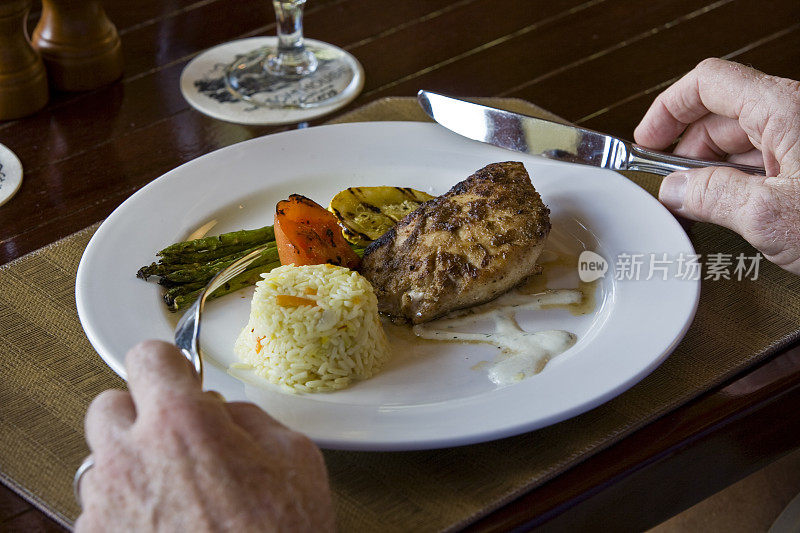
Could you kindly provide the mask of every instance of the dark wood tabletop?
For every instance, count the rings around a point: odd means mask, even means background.
[[[339,45],[355,55],[365,67],[366,81],[362,94],[340,113],[385,96],[413,96],[420,87],[461,96],[508,96],[528,100],[582,126],[628,138],[654,96],[704,58],[712,56],[728,58],[780,76],[800,79],[800,3],[796,0],[548,0],[311,0],[306,7],[305,27],[307,36]],[[0,208],[0,265],[103,219],[132,193],[170,169],[213,150],[244,140],[297,126],[263,127],[233,125],[201,115],[184,101],[178,85],[182,69],[198,52],[229,40],[275,33],[274,20],[266,0],[104,0],[105,9],[121,35],[125,64],[123,80],[101,89],[80,93],[53,93],[46,109],[24,119],[0,123],[0,141],[19,155],[25,170],[24,182],[16,197]],[[475,531],[502,531],[521,526],[559,530],[603,524],[605,528],[640,529],[655,525],[800,446],[800,348],[784,347],[768,360],[658,420],[470,527]],[[0,529],[61,529],[9,490],[0,487]],[[35,2],[29,21],[32,28],[41,10]]]

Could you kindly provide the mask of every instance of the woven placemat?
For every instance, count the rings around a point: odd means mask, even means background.
[[[664,364],[636,386],[615,399],[581,416],[528,434],[477,445],[439,450],[395,453],[325,451],[335,497],[340,531],[433,531],[455,529],[487,513],[554,476],[792,342],[800,336],[800,278],[763,261],[758,279],[704,281],[697,317],[684,340]],[[90,400],[105,388],[125,386],[92,349],[79,325],[74,302],[74,279],[82,252],[98,225],[92,226],[0,268],[0,478],[57,520],[69,525],[80,512],[71,494],[71,476],[87,452],[83,439],[82,418]],[[734,233],[708,224],[694,224],[689,231],[698,254],[720,253],[754,255],[755,251]],[[335,121],[422,120],[426,118],[411,98],[385,98]],[[516,99],[482,99],[485,103],[532,115],[555,118],[538,107]],[[653,194],[661,178],[633,172],[627,176]],[[658,308],[655,302],[651,318],[658,321]]]

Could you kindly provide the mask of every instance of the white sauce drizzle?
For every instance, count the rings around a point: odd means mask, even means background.
[[[470,309],[465,316],[456,316],[414,326],[412,331],[419,337],[432,340],[464,342],[475,342],[491,344],[501,350],[501,354],[491,365],[488,372],[490,380],[499,385],[508,385],[539,373],[550,359],[565,351],[576,343],[577,336],[565,330],[551,330],[533,333],[524,331],[515,320],[514,313],[518,310],[536,310],[545,305],[566,305],[581,302],[582,294],[579,290],[567,289],[559,289],[531,295],[525,295],[513,291],[491,302]],[[490,333],[465,333],[454,331],[455,328],[466,326],[488,317],[494,319],[494,331]]]

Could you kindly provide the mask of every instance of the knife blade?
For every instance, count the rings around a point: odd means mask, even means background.
[[[555,160],[582,164],[614,170],[634,170],[654,173],[664,176],[675,171],[711,166],[721,166],[732,167],[753,174],[765,175],[764,168],[721,161],[708,161],[683,157],[648,149],[607,134],[502,110],[450,97],[430,91],[420,90],[417,95],[418,101],[424,111],[439,124],[464,137],[512,150]]]

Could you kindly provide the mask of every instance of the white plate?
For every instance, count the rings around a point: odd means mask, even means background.
[[[81,322],[93,346],[113,370],[124,377],[124,355],[131,346],[145,338],[171,339],[176,318],[165,311],[158,286],[135,278],[137,268],[154,260],[154,252],[185,237],[210,220],[218,220],[211,233],[271,224],[275,203],[293,193],[303,194],[325,205],[336,192],[348,186],[389,184],[407,186],[439,194],[489,162],[522,160],[552,214],[553,230],[547,247],[577,253],[588,248],[608,259],[611,269],[599,285],[596,311],[577,317],[563,310],[532,311],[517,318],[526,330],[566,329],[579,335],[577,344],[551,361],[541,373],[511,386],[499,387],[490,382],[480,361],[493,361],[497,351],[488,345],[420,342],[402,330],[391,328],[394,360],[378,376],[336,393],[291,395],[264,386],[247,385],[227,373],[227,366],[235,361],[231,346],[248,317],[250,292],[245,291],[214,301],[204,319],[202,342],[207,353],[205,387],[220,391],[230,400],[253,400],[289,426],[306,433],[323,447],[359,450],[410,450],[470,444],[526,432],[572,417],[607,401],[638,382],[664,360],[684,334],[693,318],[699,294],[699,282],[678,279],[673,264],[665,281],[658,275],[647,281],[647,255],[639,281],[619,281],[612,274],[618,253],[665,254],[671,259],[694,253],[691,243],[675,219],[652,197],[621,175],[612,172],[531,157],[463,139],[432,123],[374,122],[308,128],[250,140],[198,158],[162,176],[130,197],[102,224],[87,247],[77,272],[76,299]],[[567,272],[549,286],[569,282]]]

